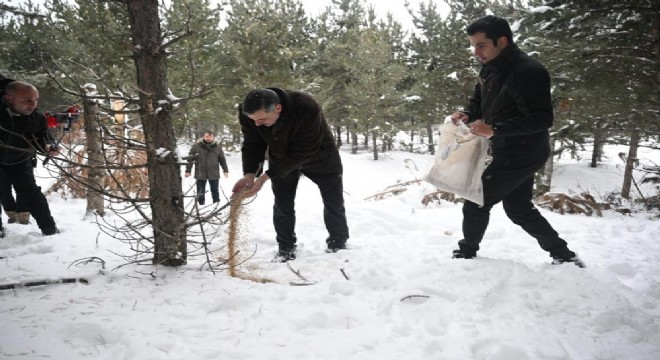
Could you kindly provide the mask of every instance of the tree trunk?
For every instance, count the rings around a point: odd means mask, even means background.
[[[636,128],[632,130],[629,151],[628,155],[626,159],[626,164],[624,174],[624,178],[622,188],[622,197],[626,199],[630,199],[630,195],[631,187],[633,180],[633,169],[637,161],[637,154],[639,145],[640,137],[640,130]]]
[[[653,44],[653,50],[656,56],[656,66],[660,64],[660,3],[655,2],[655,10],[656,16],[651,33],[654,39]],[[655,86],[658,91],[657,93],[658,95],[656,99],[660,100],[660,71],[656,72],[656,77]]]
[[[592,154],[590,167],[596,168],[598,164],[602,159],[604,149],[605,141],[605,132],[602,130],[600,121],[597,121],[595,125],[594,132],[594,141]]]
[[[241,132],[234,129],[232,130],[233,136],[233,143],[235,144],[239,144],[241,140]]]
[[[374,160],[378,160],[378,154],[377,137],[377,133],[376,131],[372,131],[372,135],[373,151],[373,156]],[[368,135],[366,138],[368,139]]]
[[[336,144],[338,148],[341,148],[342,144],[341,133],[341,126],[338,126],[335,128],[336,132]]]
[[[430,122],[427,122],[427,130],[429,143],[428,144],[428,149],[431,155],[433,155],[435,154],[435,150],[433,134],[432,122],[428,121]]]
[[[119,111],[114,116],[115,122],[115,127],[114,131],[119,138],[130,138],[130,134],[127,134],[126,127],[126,115],[120,112],[125,110],[126,103],[122,100],[116,100],[112,102],[112,106],[113,110]],[[113,139],[111,143],[115,145],[116,157],[115,162],[121,166],[125,165],[127,158],[127,146],[122,142],[114,140]]]
[[[352,154],[357,154],[358,152],[358,141],[357,130],[356,132],[357,125],[354,125],[354,128],[352,134]]]
[[[543,195],[551,190],[551,185],[554,168],[554,159],[555,143],[551,138],[550,143],[550,154],[543,168],[537,174],[536,183],[535,196]]]
[[[168,94],[166,56],[161,35],[158,11],[158,0],[128,0],[129,17],[132,35],[139,93],[140,114],[142,121],[148,153],[147,158],[150,185],[149,189],[154,241],[154,254],[153,263],[174,266],[185,264],[187,259],[186,235],[184,231],[184,219],[182,185],[179,166],[176,160],[176,141],[172,122],[171,107],[166,100]]]
[[[104,171],[102,168],[105,164],[104,158],[100,143],[101,143],[99,128],[98,103],[87,100],[83,89],[82,95],[83,99],[84,119],[85,134],[86,140],[87,164],[90,167],[87,173],[88,185],[86,197],[87,203],[85,217],[93,215],[105,216],[104,199],[102,193],[104,189]]]

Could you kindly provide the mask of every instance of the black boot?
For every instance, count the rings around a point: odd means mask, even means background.
[[[452,257],[454,259],[471,259],[475,257],[476,257],[476,253],[470,253],[460,249],[455,249],[457,250],[453,250]]]
[[[342,240],[330,238],[327,238],[326,241],[327,246],[326,253],[336,253],[337,251],[346,249],[346,239]]]
[[[295,244],[293,248],[279,248],[278,252],[273,262],[284,262],[291,261],[296,259],[296,253],[295,255],[296,248]]]
[[[48,236],[57,234],[60,232],[58,228],[55,226],[51,226],[53,227],[50,227],[42,229],[42,233],[44,236]]]
[[[586,264],[572,251],[569,251],[564,253],[558,254],[552,256],[553,259],[552,264],[557,265],[565,263],[572,263],[581,268],[586,268]]]

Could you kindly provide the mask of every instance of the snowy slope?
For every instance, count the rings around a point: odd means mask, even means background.
[[[350,250],[326,255],[320,195],[309,179],[301,181],[297,201],[299,258],[289,264],[270,263],[276,249],[271,221],[272,195],[268,186],[244,208],[242,241],[245,252],[257,252],[240,268],[244,277],[271,280],[266,284],[229,277],[224,271],[214,274],[203,267],[203,257],[193,257],[187,266],[178,269],[128,264],[111,252],[129,254],[126,245],[101,234],[93,223],[83,220],[85,202],[50,196],[49,201],[63,234],[42,238],[36,226],[5,225],[9,235],[0,241],[0,284],[59,278],[86,278],[90,284],[63,284],[0,291],[0,359],[499,359],[503,360],[570,359],[660,359],[660,244],[657,240],[660,223],[646,212],[629,216],[607,211],[602,218],[542,212],[589,266],[584,270],[571,265],[554,266],[535,241],[508,220],[500,206],[495,206],[479,258],[471,260],[451,260],[451,251],[461,237],[461,204],[444,203],[423,206],[420,198],[434,189],[425,183],[409,186],[405,193],[378,201],[363,200],[397,182],[421,179],[433,156],[393,152],[374,162],[368,153],[353,155],[344,152],[346,204],[351,234]],[[562,159],[557,166],[554,191],[586,190],[603,195],[620,187],[622,170],[619,159],[613,156],[600,169],[589,169],[586,161]],[[240,155],[228,157],[231,177],[220,182],[226,193],[240,176]],[[96,256],[106,261],[104,270],[98,262],[71,265],[77,260]],[[224,235],[214,241],[218,247],[227,239]]]

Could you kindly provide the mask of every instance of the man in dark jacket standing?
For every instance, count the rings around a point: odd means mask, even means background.
[[[200,205],[205,205],[205,200],[206,182],[208,181],[213,201],[214,204],[220,202],[219,193],[220,165],[222,167],[225,179],[229,174],[225,156],[221,146],[215,139],[215,133],[211,131],[206,131],[201,139],[191,147],[189,154],[191,161],[186,165],[185,177],[190,177],[193,164],[195,164],[195,175],[197,191],[197,200]]]
[[[484,207],[466,200],[463,207],[463,239],[458,242],[459,248],[452,253],[454,258],[469,259],[475,257],[487,227],[491,208],[501,200],[508,217],[537,240],[542,249],[550,253],[554,264],[571,262],[583,268],[583,263],[534,206],[532,202],[535,172],[542,168],[550,155],[549,130],[553,123],[553,113],[550,90],[550,77],[544,66],[521,51],[514,42],[511,29],[505,19],[491,15],[481,18],[467,27],[467,33],[475,55],[483,65],[473,95],[467,108],[451,115],[455,124],[461,121],[468,123],[473,134],[490,139],[493,160],[482,176],[484,196]]]
[[[50,211],[48,203],[40,188],[36,183],[32,170],[36,153],[57,155],[57,148],[51,148],[52,139],[47,126],[47,121],[43,114],[36,109],[39,97],[39,92],[33,85],[19,81],[12,81],[7,83],[0,110],[0,169],[17,192],[23,196],[30,212],[44,235],[52,235],[59,232]]]
[[[27,225],[29,222],[30,214],[27,208],[27,205],[24,198],[19,192],[14,199],[13,193],[13,189],[11,184],[2,171],[0,171],[0,203],[4,209],[8,218],[8,223],[17,223]],[[8,78],[1,74],[0,75],[0,99],[4,96],[6,84],[15,81]],[[33,167],[29,167],[30,171],[32,171]]]
[[[270,178],[275,199],[273,210],[273,220],[279,248],[277,260],[286,261],[295,259],[296,240],[294,203],[299,179],[303,174],[319,187],[323,201],[325,226],[330,235],[326,240],[327,252],[335,252],[345,248],[349,234],[345,212],[343,194],[342,165],[338,149],[331,131],[324,117],[320,106],[310,95],[300,91],[283,90],[278,88],[256,89],[248,93],[239,108],[239,120],[244,138],[242,149],[242,158],[244,177],[235,184],[232,192],[248,191],[248,195],[255,195]],[[268,171],[260,172],[268,151]]]

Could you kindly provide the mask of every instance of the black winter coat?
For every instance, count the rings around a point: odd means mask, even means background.
[[[342,164],[333,134],[324,117],[320,106],[309,94],[299,91],[270,88],[279,95],[282,110],[276,123],[272,127],[256,126],[255,122],[244,114],[239,106],[239,120],[244,138],[242,149],[243,174],[256,173],[264,163],[266,151],[268,151],[268,168],[266,172],[269,177],[283,177],[298,169],[320,174],[342,174]]]
[[[43,114],[37,110],[28,115],[22,115],[13,113],[8,106],[2,102],[0,108],[0,165],[11,165],[21,163],[25,161],[30,160],[38,153],[45,153],[46,144],[51,142],[53,138],[48,130],[47,121]]]
[[[539,62],[518,49],[516,45],[510,45],[493,60],[482,67],[479,78],[469,105],[465,111],[471,121],[480,119],[493,126],[494,136],[490,138],[491,144],[492,155],[522,154],[537,155],[547,152],[549,139],[549,129],[553,123],[553,112],[550,88],[550,77],[545,67]]]
[[[221,146],[218,142],[215,141],[209,144],[202,139],[201,139],[193,145],[190,150],[189,155],[195,157],[190,163],[186,165],[186,172],[190,174],[194,161],[195,169],[194,178],[198,180],[216,180],[220,179],[220,173],[219,168],[222,167],[224,173],[229,173],[225,156]]]

